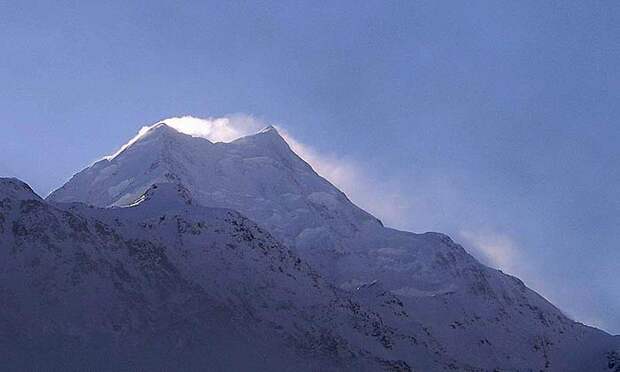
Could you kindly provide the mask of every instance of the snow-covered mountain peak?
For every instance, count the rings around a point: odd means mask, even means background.
[[[184,125],[185,122],[178,118],[165,119],[152,125],[143,127],[134,137],[113,154],[104,158],[106,160],[112,160],[124,153],[129,149],[136,147],[140,147],[143,143],[158,143],[180,141],[189,141],[189,138],[199,139],[199,142],[249,144],[256,146],[269,148],[272,147],[281,151],[288,151],[292,156],[294,154],[284,139],[275,127],[270,125],[257,132],[244,136],[240,134],[224,141],[216,139],[223,136],[230,137],[234,134],[234,130],[221,126],[217,128],[209,128],[209,123],[205,123],[204,128],[192,121],[191,126]],[[210,137],[216,137],[213,141]]]
[[[148,240],[138,257],[162,245],[178,251],[179,267],[191,269],[190,273],[209,285],[209,294],[224,294],[241,288],[255,300],[258,289],[245,287],[246,282],[270,290],[257,309],[277,302],[278,309],[295,309],[297,305],[288,303],[291,298],[305,301],[307,291],[319,277],[327,282],[326,292],[354,297],[386,318],[392,328],[414,336],[426,350],[420,354],[406,350],[401,354],[392,350],[390,359],[407,359],[418,371],[446,370],[436,362],[435,355],[455,360],[455,370],[538,370],[561,371],[600,370],[606,354],[618,348],[617,341],[597,330],[585,327],[570,320],[555,307],[516,279],[481,264],[445,235],[435,233],[417,234],[386,228],[374,217],[356,206],[339,190],[319,175],[291,149],[274,127],[229,142],[213,141],[176,129],[164,121],[145,128],[115,156],[98,162],[74,176],[69,182],[48,197],[52,202],[84,202],[94,206],[127,208],[86,208],[80,204],[74,210],[101,220],[132,240]],[[314,268],[305,272],[311,279],[306,287],[298,287],[302,259]],[[222,255],[185,260],[184,255],[203,251]],[[277,293],[271,291],[282,278],[294,283]],[[255,278],[272,272],[277,274],[260,282]],[[236,262],[230,257],[246,257],[248,261]],[[46,217],[36,228],[50,225]],[[382,353],[393,346],[389,343],[383,343]],[[81,226],[72,218],[69,226]],[[250,219],[258,223],[248,228]],[[230,281],[228,274],[241,280]]]
[[[0,178],[0,200],[7,198],[18,200],[41,200],[41,198],[37,195],[34,192],[27,184],[20,180],[16,178]]]
[[[117,156],[103,160],[77,174],[65,185],[51,194],[48,199],[58,202],[82,201],[98,206],[127,206],[132,204],[154,184],[161,183],[183,184],[190,191],[198,204],[235,209],[267,226],[282,240],[295,245],[299,237],[304,242],[320,243],[321,247],[335,244],[329,236],[352,237],[366,223],[380,225],[378,220],[351,203],[343,193],[313,171],[311,167],[293,152],[275,127],[270,126],[254,134],[239,138],[231,142],[213,142],[179,132],[164,120],[153,126],[143,129]]]
[[[296,154],[291,149],[286,141],[274,126],[268,126],[254,134],[249,135],[236,139],[230,143],[245,145],[245,146],[260,147],[264,150],[273,152],[276,151],[280,156],[296,157]]]
[[[182,141],[192,138],[192,136],[182,133],[173,127],[164,122],[159,122],[153,125],[144,127],[128,142],[124,145],[114,154],[104,159],[108,160],[112,160],[131,150],[135,150],[137,148],[149,146],[148,151],[153,151],[156,147],[160,147],[166,143]],[[200,138],[199,141],[207,143],[212,143],[205,138]]]
[[[180,132],[171,126],[169,125],[164,121],[162,121],[152,126],[146,131],[145,136],[150,135],[174,135]]]
[[[279,135],[279,133],[276,128],[272,125],[270,125],[260,130],[258,133],[270,133],[274,134]]]

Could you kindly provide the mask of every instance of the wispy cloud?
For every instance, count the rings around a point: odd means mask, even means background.
[[[490,266],[497,268],[509,273],[515,274],[519,269],[522,258],[520,254],[520,250],[516,242],[510,237],[504,234],[491,231],[485,231],[461,230],[459,233],[460,238],[464,241],[465,245],[471,250],[474,255]]]
[[[186,116],[174,117],[159,121],[151,125],[142,127],[136,136],[107,158],[111,159],[117,156],[147,133],[152,127],[162,122],[182,133],[197,137],[205,138],[213,142],[229,142],[243,136],[254,133],[265,126],[263,122],[249,115],[241,114],[233,114],[224,117],[216,118],[199,118],[191,116]]]
[[[264,122],[249,115],[241,114],[234,114],[228,116],[217,118],[199,118],[190,116],[176,117],[166,119],[161,121],[181,132],[196,137],[202,137],[208,139],[212,142],[229,142],[246,135],[252,134],[267,126]]]
[[[296,139],[284,128],[277,126],[279,132],[294,152],[311,165],[316,172],[328,180],[344,192],[353,202],[382,220],[388,225],[398,227],[405,225],[404,220],[410,203],[400,191],[397,183],[375,177],[353,160],[349,159],[344,156],[333,153],[326,153],[320,152],[311,146],[303,143]]]

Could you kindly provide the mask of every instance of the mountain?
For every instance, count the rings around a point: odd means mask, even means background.
[[[428,346],[419,345],[414,337],[400,333],[385,323],[380,316],[348,294],[334,287],[267,232],[239,213],[228,209],[204,207],[195,203],[190,193],[181,186],[169,183],[152,185],[133,206],[119,209],[103,209],[81,204],[50,204],[34,194],[27,185],[15,179],[0,179],[0,292],[3,300],[0,315],[0,356],[4,370],[247,370],[259,371],[280,370],[302,371],[355,369],[406,371],[411,369],[405,361],[390,358],[398,354],[418,363],[449,364],[438,357],[425,362]]]
[[[184,184],[203,205],[231,208],[241,212],[267,227],[285,243],[310,249],[320,245],[326,249],[345,250],[344,244],[347,238],[353,237],[364,225],[382,225],[378,220],[351,203],[344,194],[314,172],[310,166],[292,152],[275,128],[269,127],[253,136],[245,137],[229,143],[212,143],[206,139],[188,136],[179,132],[161,122],[151,128],[112,158],[106,158],[74,176],[71,181],[50,195],[48,200],[63,202],[81,201],[104,207],[129,205],[155,182],[174,182]],[[327,225],[326,220],[338,221]]]
[[[541,296],[528,288],[518,279],[483,265],[447,236],[437,233],[414,234],[384,227],[379,220],[353,204],[345,195],[317,173],[291,150],[275,128],[269,127],[256,134],[227,143],[215,143],[180,133],[162,122],[143,132],[115,155],[101,160],[77,174],[66,184],[47,198],[52,203],[84,202],[117,213],[141,201],[154,184],[171,183],[187,191],[195,204],[238,211],[253,220],[315,269],[327,282],[335,284],[342,296],[351,296],[381,316],[384,322],[403,335],[419,336],[420,326],[432,346],[424,357],[395,357],[423,370],[443,370],[446,361],[456,369],[481,370],[507,370],[604,371],[609,369],[620,341],[602,331],[574,322]],[[393,309],[387,304],[399,304],[398,312]],[[434,362],[432,354],[437,355],[441,361]]]

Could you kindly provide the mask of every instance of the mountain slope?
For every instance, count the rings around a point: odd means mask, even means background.
[[[316,267],[320,273],[343,289],[356,293],[374,291],[377,283],[393,301],[402,303],[408,317],[395,317],[396,328],[405,333],[422,323],[426,333],[440,345],[442,355],[474,368],[512,370],[555,370],[559,371],[604,370],[608,367],[607,356],[618,344],[617,340],[601,331],[576,323],[517,279],[482,265],[445,235],[435,233],[415,234],[386,228],[375,218],[350,202],[343,193],[317,174],[291,150],[274,128],[268,128],[256,134],[228,143],[214,143],[182,134],[162,123],[154,126],[116,156],[102,160],[74,176],[67,184],[50,195],[49,200],[63,202],[81,201],[99,206],[128,206],[154,183],[172,182],[186,187],[200,205],[234,209],[252,218]]]
[[[409,370],[407,363],[389,358],[394,354],[415,355],[417,346],[407,336],[399,334],[385,324],[379,315],[369,310],[327,283],[307,265],[250,220],[231,210],[206,208],[193,203],[189,193],[177,185],[161,184],[149,188],[135,207],[119,209],[98,209],[79,204],[50,205],[34,194],[26,184],[14,179],[0,179],[0,290],[3,300],[0,315],[0,356],[4,370],[69,370],[98,368],[102,370],[170,369],[205,370],[340,370],[347,368],[362,370]]]

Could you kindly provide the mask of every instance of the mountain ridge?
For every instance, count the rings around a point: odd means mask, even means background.
[[[398,335],[373,312],[348,299],[262,229],[236,211],[194,205],[184,189],[174,184],[157,184],[147,191],[141,201],[130,207],[102,209],[80,203],[49,203],[37,197],[21,198],[4,197],[0,206],[0,270],[0,293],[11,299],[0,316],[0,335],[10,333],[17,343],[0,336],[0,357],[9,370],[40,368],[92,368],[94,361],[102,362],[103,370],[132,370],[131,366],[201,370],[206,366],[227,370],[272,370],[286,365],[285,370],[339,370],[349,368],[371,371],[379,369],[410,371],[406,362],[390,359],[386,349],[408,348],[408,337]],[[21,183],[0,179],[0,195]],[[28,354],[41,348],[50,350],[33,358]],[[41,299],[31,303],[27,293],[36,293]],[[97,354],[111,358],[104,363]],[[56,346],[47,345],[58,339]],[[28,283],[20,287],[15,282]],[[162,356],[150,350],[154,347]]]
[[[110,212],[133,209],[121,206],[139,206],[154,186],[187,191],[193,204],[236,210],[256,221],[340,289],[367,300],[366,292],[391,304],[379,305],[372,301],[369,305],[391,322],[391,326],[406,333],[421,329],[432,339],[442,357],[467,370],[500,368],[510,370],[533,369],[567,371],[581,371],[586,365],[605,371],[605,353],[613,351],[617,339],[593,328],[586,327],[571,320],[544,298],[528,288],[518,279],[483,265],[447,236],[439,233],[416,234],[384,227],[378,219],[356,206],[339,190],[319,175],[293,151],[274,128],[227,143],[206,141],[159,126],[157,132],[134,141],[116,156],[96,163],[77,174],[65,185],[51,194],[46,200],[54,203],[83,202],[102,207],[113,207]],[[414,368],[421,362],[429,370],[440,370],[440,364],[429,368],[429,359],[417,360],[408,360]],[[402,304],[396,312],[393,304]],[[380,293],[372,292],[381,287]]]

